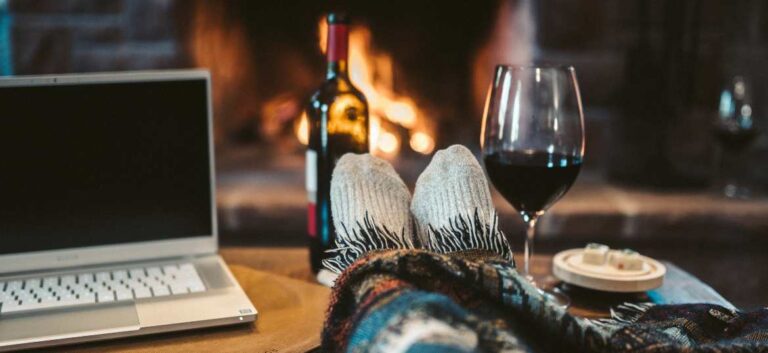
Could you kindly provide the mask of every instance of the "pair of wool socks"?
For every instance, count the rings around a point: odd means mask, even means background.
[[[497,217],[483,170],[469,150],[462,145],[455,145],[436,153],[429,165],[419,177],[412,198],[408,188],[390,164],[369,154],[346,154],[338,162],[333,172],[331,184],[331,199],[333,220],[336,231],[335,249],[330,250],[332,256],[323,261],[324,268],[337,275],[362,256],[370,251],[393,249],[424,249],[443,254],[474,250],[490,252],[505,259],[511,260],[512,253],[504,235],[498,228]]]

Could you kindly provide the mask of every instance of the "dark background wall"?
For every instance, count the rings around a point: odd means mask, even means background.
[[[210,52],[218,64],[245,77],[247,96],[223,103],[216,120],[222,124],[220,141],[237,144],[272,143],[276,134],[289,139],[291,120],[300,114],[279,121],[286,127],[267,130],[261,107],[275,97],[286,94],[299,105],[322,78],[322,56],[317,47],[317,20],[332,7],[341,7],[355,14],[357,22],[370,27],[375,47],[392,55],[396,66],[396,89],[414,97],[439,125],[438,146],[461,142],[476,147],[481,107],[476,96],[482,96],[484,84],[472,81],[477,52],[488,42],[504,0],[440,2],[439,6],[429,1],[318,2],[299,0],[272,2],[235,1],[115,0],[6,0],[5,8],[13,20],[6,30],[10,37],[13,74],[32,74],[174,68],[211,65],[196,58],[194,42],[203,18],[215,17],[214,26],[242,31],[243,41],[231,45],[247,47],[241,60],[225,60],[226,53]],[[533,59],[574,64],[580,78],[588,122],[588,167],[622,183],[668,188],[705,187],[710,179],[715,145],[710,132],[720,91],[734,75],[744,75],[752,85],[758,127],[764,126],[768,88],[768,6],[764,1],[680,0],[587,1],[545,0],[529,3]],[[768,153],[768,138],[762,133],[747,154],[751,161],[758,161]],[[760,187],[768,186],[768,166],[756,162],[748,178]],[[524,1],[509,1],[505,5],[523,9]]]

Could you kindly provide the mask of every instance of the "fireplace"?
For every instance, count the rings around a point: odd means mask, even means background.
[[[477,87],[484,94],[488,82],[477,84],[474,79],[487,81],[493,65],[489,59],[487,36],[493,31],[499,3],[491,1],[470,6],[460,3],[449,5],[438,15],[432,15],[434,23],[425,26],[429,7],[402,3],[356,5],[347,10],[356,16],[350,34],[350,76],[369,101],[371,122],[371,149],[374,154],[390,159],[428,157],[435,149],[457,141],[476,145],[481,101],[475,93]],[[298,0],[275,8],[244,1],[219,2],[195,1],[185,10],[192,15],[186,41],[190,47],[191,65],[211,68],[213,75],[219,124],[219,137],[226,148],[245,142],[268,143],[287,153],[301,149],[306,142],[306,116],[302,113],[308,97],[323,79],[324,71],[325,24],[323,17],[326,9]],[[407,8],[417,14],[405,15],[399,8]]]
[[[282,1],[278,4],[239,0],[221,1],[31,1],[9,0],[0,4],[0,46],[10,47],[0,58],[4,73],[25,74],[200,67],[210,69],[213,75],[217,146],[222,153],[248,148],[269,150],[272,155],[300,156],[302,147],[303,109],[307,98],[323,79],[322,18],[330,9],[341,8],[354,15],[351,64],[353,80],[371,102],[373,153],[392,160],[427,160],[432,151],[459,142],[477,150],[481,110],[494,63],[525,63],[534,60],[575,65],[584,97],[587,123],[587,168],[618,182],[662,186],[684,185],[705,185],[711,171],[712,144],[709,127],[721,83],[736,74],[750,76],[758,95],[765,97],[765,70],[760,69],[768,47],[763,3],[755,0],[729,5],[710,0],[673,2],[638,0],[625,4],[596,0],[573,3],[561,0],[532,1],[520,0],[449,1],[438,4],[403,0],[322,4],[307,0]],[[768,167],[755,167],[751,178],[761,183],[768,174]],[[766,142],[760,139],[751,153],[765,150]],[[766,107],[756,106],[755,114],[762,114]],[[727,18],[746,18],[737,23]]]

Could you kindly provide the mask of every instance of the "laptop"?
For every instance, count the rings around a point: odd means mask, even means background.
[[[0,78],[0,351],[249,322],[256,320],[257,312],[218,254],[210,75],[204,70],[38,76]]]

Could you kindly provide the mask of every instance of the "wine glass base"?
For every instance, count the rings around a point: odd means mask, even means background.
[[[735,199],[749,199],[751,196],[751,190],[747,187],[737,184],[729,183],[722,188],[722,192],[725,197]]]

